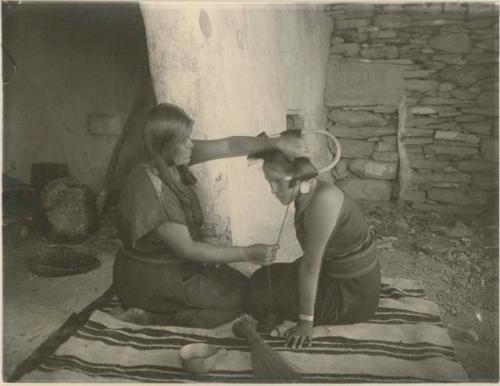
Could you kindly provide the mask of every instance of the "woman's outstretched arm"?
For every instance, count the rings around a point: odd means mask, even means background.
[[[230,137],[214,140],[193,140],[194,145],[191,158],[191,164],[196,164],[212,160],[232,157],[243,156],[248,154],[271,150],[280,150],[290,159],[309,156],[309,152],[305,143],[301,138],[295,138],[291,136],[283,136],[274,138],[243,136],[232,136]]]
[[[243,247],[230,247],[216,246],[208,243],[193,241],[188,229],[185,225],[173,222],[169,222],[161,225],[155,229],[156,234],[170,247],[176,255],[182,258],[203,263],[214,263],[212,264],[222,263],[249,262],[260,265],[266,265],[272,263],[275,259],[279,245],[255,244]]]

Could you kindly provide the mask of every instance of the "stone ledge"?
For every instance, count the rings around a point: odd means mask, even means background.
[[[386,162],[397,162],[399,159],[399,154],[396,152],[374,152],[373,155],[373,159],[377,161]]]
[[[480,144],[478,143],[471,143],[454,140],[436,139],[434,141],[434,145],[439,146],[453,147],[460,148],[460,149],[472,147],[479,148]]]
[[[381,47],[373,47],[365,48],[361,49],[360,53],[361,57],[369,59],[396,59],[398,56],[398,48],[394,46],[383,46]]]
[[[465,89],[458,88],[458,89],[451,90],[450,92],[452,96],[458,99],[465,100],[472,100],[477,98],[477,94],[472,91]]]
[[[437,170],[443,170],[450,166],[450,162],[446,161],[430,160],[412,160],[414,161],[410,161],[410,166],[413,168],[423,168]]]
[[[347,158],[368,158],[373,154],[374,143],[361,140],[346,139],[340,138],[339,141],[342,151],[342,157]]]
[[[430,129],[424,129],[412,128],[408,128],[410,129],[406,129],[405,134],[409,137],[432,137],[433,133],[434,135],[434,130]]]
[[[441,18],[439,19],[433,18],[429,19],[426,19],[416,20],[412,22],[412,26],[419,27],[424,27],[441,26],[448,25],[457,24],[461,23],[461,20],[451,19],[447,19]]]
[[[390,144],[394,144],[394,146],[397,142],[397,138],[394,134],[394,136],[384,136],[380,139],[383,139],[381,140]]]
[[[375,4],[363,3],[359,4],[351,3],[345,4],[327,5],[327,12],[329,16],[335,19],[350,19],[364,17],[368,17],[372,16],[375,11]]]
[[[476,160],[469,160],[465,161],[458,161],[456,162],[456,166],[459,170],[467,172],[495,171],[495,168],[496,164],[492,162],[478,161],[480,160],[474,161]]]
[[[394,127],[352,127],[337,125],[328,126],[328,130],[334,135],[340,138],[359,139],[365,139],[375,137],[391,135],[395,135],[398,130]]]
[[[429,90],[433,90],[437,89],[439,83],[437,81],[431,80],[409,79],[411,80],[405,80],[404,85],[405,89],[411,91],[417,91],[424,92]]]
[[[401,141],[404,145],[417,145],[428,144],[432,144],[434,141],[432,137],[419,136],[417,137],[412,137],[406,138]]]
[[[347,108],[351,111],[371,111],[375,113],[392,114],[394,114],[398,112],[398,106],[382,105],[371,105],[369,106],[350,106]]]
[[[406,13],[401,13],[399,14],[382,14],[375,17],[374,24],[375,25],[385,29],[399,29],[409,27],[412,23],[411,17]]]
[[[337,183],[339,187],[344,191],[352,198],[356,200],[377,201],[391,201],[392,185],[390,181],[385,180],[363,179],[352,177]]]
[[[353,127],[372,126],[386,126],[390,123],[388,120],[376,114],[366,111],[356,111],[336,110],[332,110],[328,115],[328,119],[337,123],[338,124],[342,124]]]
[[[470,39],[468,34],[464,33],[447,33],[431,38],[429,42],[430,47],[447,52],[454,53],[464,54],[469,52],[472,47],[472,43]]]
[[[470,107],[474,105],[475,104],[471,101],[459,100],[458,99],[428,96],[423,98],[419,101],[420,104],[425,105],[450,105],[458,107]]]
[[[352,172],[360,177],[367,178],[387,180],[392,180],[396,178],[397,174],[398,166],[396,162],[381,162],[365,159],[355,159],[350,161],[349,168]]]
[[[439,154],[457,156],[470,156],[474,155],[479,154],[479,149],[472,147],[460,147],[446,146],[432,145],[428,145],[424,147],[424,152],[428,154]]]
[[[487,118],[483,115],[471,114],[463,114],[461,115],[456,117],[455,120],[458,122],[462,123],[477,122],[483,121]]]
[[[455,84],[461,87],[468,87],[472,85],[482,79],[489,78],[492,74],[492,70],[484,66],[478,65],[465,65],[461,66],[449,66],[441,70],[439,74],[440,78],[445,81]]]
[[[451,131],[441,131],[439,130],[435,132],[435,138],[441,140],[451,140],[464,142],[468,143],[475,144],[479,143],[480,141],[479,137],[472,135]]]
[[[358,43],[340,43],[342,44],[337,44],[333,46],[330,52],[336,54],[340,54],[353,57],[358,55],[360,51],[360,48]]]
[[[350,29],[354,28],[358,29],[361,27],[365,27],[369,25],[370,23],[370,19],[368,18],[358,18],[354,19],[342,19],[334,20],[334,25],[336,30]]]
[[[395,151],[396,149],[396,145],[385,141],[380,141],[376,143],[375,148],[375,152],[384,152]]]
[[[421,127],[425,128],[430,125],[434,125],[443,122],[443,120],[438,118],[426,117],[417,117],[419,118],[410,117],[407,121],[407,126],[410,127]]]
[[[424,79],[430,76],[436,72],[436,70],[412,70],[408,71],[404,71],[403,76],[405,79],[418,78],[424,78]]]

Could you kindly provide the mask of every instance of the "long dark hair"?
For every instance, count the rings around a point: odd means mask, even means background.
[[[201,208],[197,199],[190,199],[190,195],[186,195],[185,187],[183,185],[191,185],[195,183],[196,179],[185,165],[176,166],[182,181],[180,182],[173,178],[168,166],[175,166],[173,157],[177,149],[191,134],[194,122],[184,110],[172,104],[164,103],[158,105],[149,112],[147,116],[144,128],[144,142],[146,150],[151,162],[158,170],[162,182],[171,189],[180,203],[182,209],[185,213],[189,228],[196,227],[202,222],[202,217]]]

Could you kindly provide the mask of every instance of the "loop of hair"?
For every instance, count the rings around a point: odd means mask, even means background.
[[[318,176],[318,171],[312,163],[309,158],[304,157],[294,159],[292,166],[293,168],[293,176],[291,182],[295,182],[305,181],[309,180]]]
[[[309,158],[305,157],[294,158],[292,165],[293,170],[293,174],[291,182],[295,182],[305,181],[314,178],[318,176],[318,172],[316,168],[312,163]],[[281,136],[285,137],[302,138],[302,131],[298,129],[293,129],[291,130],[287,130],[281,133]]]

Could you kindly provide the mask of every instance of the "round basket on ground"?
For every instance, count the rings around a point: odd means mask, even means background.
[[[28,264],[31,271],[40,276],[46,276],[51,277],[72,275],[89,271],[97,268],[100,266],[100,262],[96,257],[86,253],[78,252],[66,247],[58,247],[40,256],[28,259]]]

